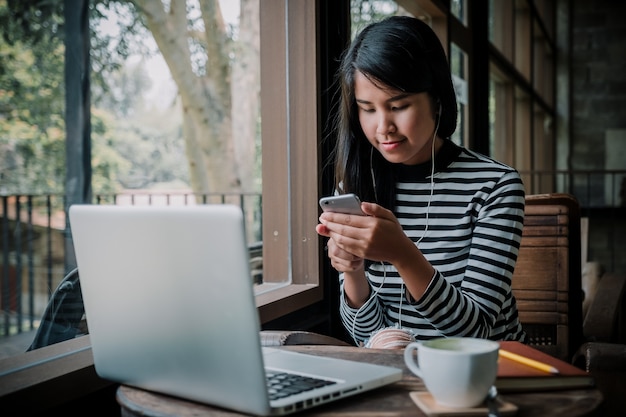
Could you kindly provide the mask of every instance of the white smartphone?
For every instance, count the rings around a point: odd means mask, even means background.
[[[359,198],[354,194],[344,194],[340,195],[324,197],[319,200],[319,204],[323,211],[360,215],[364,215],[360,208],[361,202]]]

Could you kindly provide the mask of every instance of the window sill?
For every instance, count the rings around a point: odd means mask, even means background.
[[[59,343],[5,359],[0,360],[0,409],[19,411],[19,415],[31,415],[88,395],[114,384],[99,377],[94,369],[89,336],[83,336],[78,338]]]
[[[323,294],[321,286],[314,284],[262,284],[255,288],[257,307],[259,311],[260,320],[262,324],[294,312],[321,300],[322,300]]]

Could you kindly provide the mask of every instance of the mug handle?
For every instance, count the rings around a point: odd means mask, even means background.
[[[413,352],[418,350],[419,344],[420,343],[414,342],[406,346],[404,352],[404,359],[405,363],[410,370],[416,375],[422,379],[422,374],[421,370],[417,364],[414,359]]]

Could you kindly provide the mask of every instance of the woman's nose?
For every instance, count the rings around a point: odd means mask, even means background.
[[[395,125],[391,117],[387,113],[381,112],[380,115],[377,126],[377,134],[384,135],[395,132]]]

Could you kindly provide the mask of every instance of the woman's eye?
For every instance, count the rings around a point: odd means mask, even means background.
[[[394,106],[390,109],[393,111],[400,111],[405,109],[409,106],[405,104],[406,105]]]

